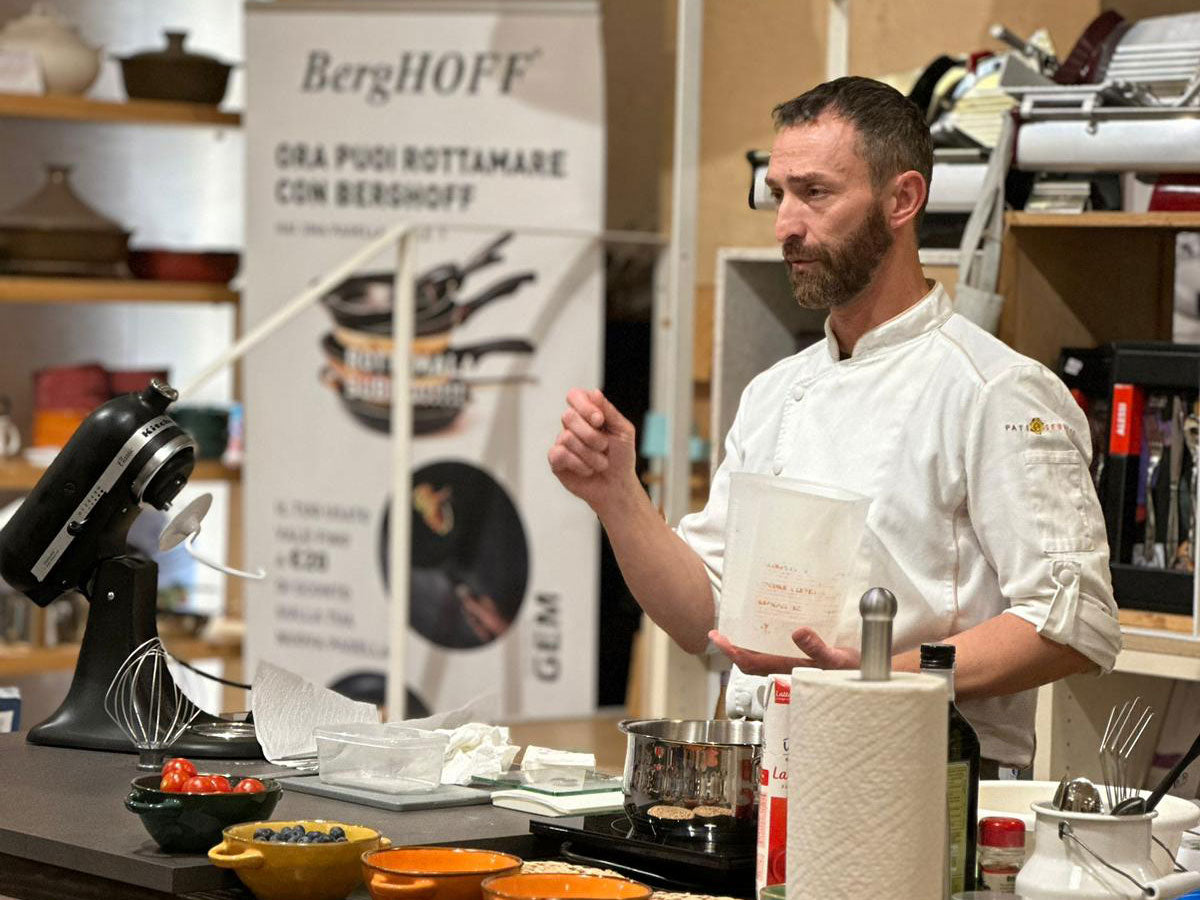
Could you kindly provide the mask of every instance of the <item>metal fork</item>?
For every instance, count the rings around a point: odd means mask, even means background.
[[[1129,784],[1128,763],[1133,751],[1153,716],[1152,710],[1148,705],[1138,712],[1140,696],[1120,706],[1113,705],[1100,745],[1099,758],[1108,804],[1109,811],[1136,792],[1136,788]]]

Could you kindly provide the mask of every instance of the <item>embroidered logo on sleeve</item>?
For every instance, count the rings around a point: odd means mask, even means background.
[[[1058,432],[1073,432],[1071,426],[1063,422],[1046,422],[1039,417],[1034,416],[1028,423],[1006,423],[1005,431],[1027,432],[1036,435],[1040,435]]]

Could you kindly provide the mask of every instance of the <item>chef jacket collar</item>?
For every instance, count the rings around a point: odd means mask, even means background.
[[[897,346],[941,326],[953,314],[952,300],[939,282],[926,280],[930,290],[922,299],[904,311],[862,335],[854,347],[850,359],[857,360]],[[841,358],[840,349],[828,316],[824,323],[827,347],[831,361],[837,363]]]

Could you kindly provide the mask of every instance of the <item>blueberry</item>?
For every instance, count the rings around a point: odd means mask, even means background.
[[[329,836],[334,839],[343,839],[346,837],[344,829],[340,826],[333,826],[329,831]]]
[[[270,828],[260,828],[254,832],[253,837],[256,840],[270,840],[273,832]]]
[[[310,838],[306,834],[300,836],[293,841],[298,844],[308,844],[312,842]]]
[[[335,840],[331,838],[326,834],[320,834],[315,838],[313,839],[313,843],[317,843],[321,844],[330,843]]]

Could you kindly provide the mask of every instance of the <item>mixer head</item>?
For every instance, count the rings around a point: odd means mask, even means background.
[[[101,560],[125,555],[128,530],[144,506],[167,510],[195,467],[196,442],[165,413],[179,395],[168,385],[155,379],[144,391],[120,396],[95,409],[74,434],[0,533],[0,577],[43,607],[65,592],[77,589],[90,597],[91,578]]]

